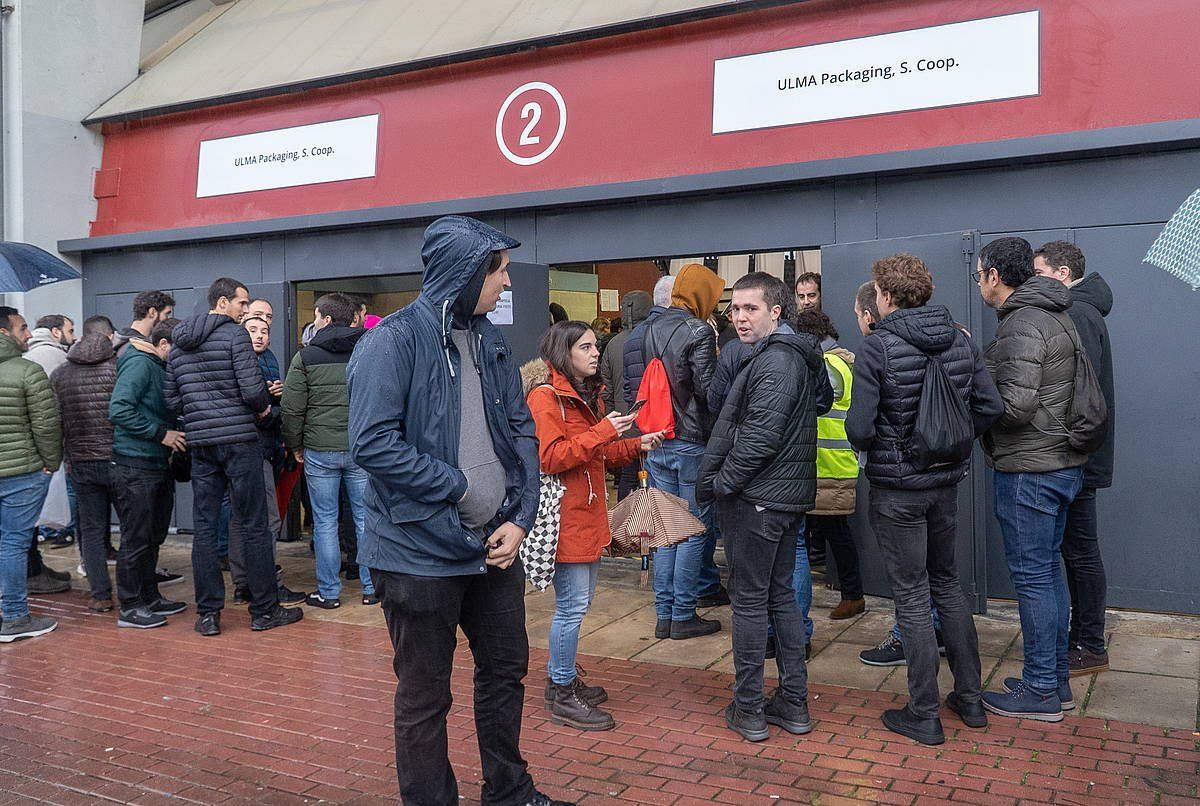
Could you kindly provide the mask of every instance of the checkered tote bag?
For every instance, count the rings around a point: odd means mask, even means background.
[[[538,591],[544,591],[552,584],[561,523],[561,504],[565,491],[565,486],[557,474],[541,473],[540,478],[539,502],[535,523],[521,544],[520,553],[527,579]],[[565,413],[560,399],[559,406],[565,423]]]

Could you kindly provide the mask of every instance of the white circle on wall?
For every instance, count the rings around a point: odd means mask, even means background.
[[[553,85],[535,80],[522,85],[511,92],[500,108],[496,121],[496,141],[501,152],[512,163],[524,166],[536,164],[550,156],[562,141],[567,123],[567,110],[563,96]],[[506,141],[504,135],[504,121],[506,113],[516,100],[526,92],[541,91],[549,95],[556,102],[559,118],[557,131],[546,147],[535,155],[523,156],[516,154]],[[537,130],[542,117],[541,104],[534,100],[530,100],[522,107],[521,118],[528,121],[522,131],[518,142],[519,146],[539,145],[543,140],[543,134]]]

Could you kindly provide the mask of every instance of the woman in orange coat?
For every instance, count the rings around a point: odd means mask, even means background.
[[[554,581],[556,607],[550,630],[546,698],[552,721],[585,730],[607,730],[616,726],[612,716],[596,706],[608,699],[604,688],[586,686],[578,676],[575,663],[580,627],[595,592],[601,554],[612,541],[607,512],[605,468],[622,466],[637,459],[639,451],[649,451],[661,444],[661,433],[624,439],[620,436],[632,427],[635,417],[616,412],[604,415],[598,371],[600,356],[595,333],[583,322],[570,321],[554,324],[544,336],[540,348],[541,358],[522,367],[526,393],[538,436],[541,472],[558,475],[564,486]]]

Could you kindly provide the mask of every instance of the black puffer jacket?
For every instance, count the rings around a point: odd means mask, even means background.
[[[985,352],[986,363],[1004,402],[1004,415],[988,432],[983,441],[990,465],[1002,472],[1046,472],[1084,465],[1088,456],[1071,449],[1064,424],[1074,392],[1075,350],[1072,336],[1075,326],[1066,312],[1071,305],[1071,294],[1067,287],[1052,278],[1034,276],[1018,287],[998,309],[999,323],[995,339]]]
[[[55,371],[50,380],[59,404],[65,459],[72,463],[91,461],[110,461],[113,453],[113,427],[108,418],[109,404],[117,373],[115,352],[110,338],[94,333],[76,342],[67,354],[67,362]]]
[[[257,441],[256,415],[270,407],[271,400],[247,331],[226,315],[207,313],[183,321],[173,330],[173,346],[170,352],[164,384],[164,399],[170,409],[181,415],[188,444],[198,446]]]
[[[716,366],[716,335],[712,327],[683,308],[671,307],[649,317],[626,342],[624,353],[625,378],[628,400],[634,400],[647,364],[656,357],[662,358],[670,382],[675,419],[675,438],[696,444],[706,444],[711,428],[711,418],[707,404],[707,390]]]
[[[1106,488],[1112,485],[1114,461],[1115,403],[1113,365],[1111,345],[1105,319],[1112,309],[1113,303],[1112,291],[1104,279],[1097,273],[1091,273],[1070,288],[1072,304],[1067,312],[1077,328],[1081,342],[1096,373],[1107,407],[1107,437],[1103,445],[1089,456],[1084,473],[1084,487]]]
[[[749,502],[773,510],[797,513],[812,510],[816,496],[817,399],[830,399],[829,383],[818,343],[813,336],[774,333],[762,341],[739,370],[723,406],[701,464],[696,487],[697,501],[704,505],[715,499],[736,495]]]
[[[983,434],[1003,412],[1002,402],[977,348],[963,331],[956,327],[947,308],[941,305],[896,310],[881,321],[874,332],[866,337],[853,367],[853,397],[846,421],[847,437],[856,450],[867,452],[866,475],[874,487],[909,490],[934,489],[956,484],[968,473],[969,461],[919,471],[909,462],[907,447],[917,417],[927,360],[939,360],[971,412],[976,437]]]

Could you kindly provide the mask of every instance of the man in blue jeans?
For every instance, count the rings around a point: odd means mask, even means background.
[[[674,432],[660,447],[648,455],[645,463],[653,486],[686,500],[693,514],[706,524],[712,523],[709,508],[697,505],[695,485],[711,427],[707,397],[716,363],[716,331],[705,321],[712,315],[725,285],[713,271],[700,264],[688,264],[679,272],[672,290],[672,306],[638,326],[625,344],[624,373],[626,400],[636,400],[646,366],[655,359],[661,359],[668,378],[674,419]],[[721,622],[699,618],[697,611],[701,571],[710,538],[709,528],[704,533],[655,553],[653,579],[657,619],[654,637],[681,640],[719,632]]]
[[[1006,236],[982,247],[975,276],[984,302],[998,311],[999,323],[995,339],[985,352],[988,368],[1003,399],[1004,414],[985,436],[984,445],[994,475],[995,513],[1001,527],[1007,561],[1017,595],[1024,643],[1024,666],[1021,678],[1004,680],[1004,691],[983,694],[984,707],[995,714],[1052,722],[1061,721],[1072,700],[1069,682],[1068,643],[1070,600],[1060,554],[1068,509],[1081,487],[1087,455],[1072,448],[1066,426],[1075,392],[1077,332],[1067,310],[1071,304],[1070,290],[1059,281],[1035,274],[1033,249],[1024,239]]]
[[[359,541],[364,525],[364,495],[369,476],[350,459],[348,437],[348,400],[346,370],[353,349],[366,330],[352,326],[356,310],[354,303],[341,293],[330,293],[316,300],[314,314],[315,332],[310,343],[295,354],[283,387],[284,442],[303,465],[314,522],[313,534],[318,590],[308,596],[308,605],[330,610],[341,606],[341,556],[338,531],[341,486],[345,484]],[[359,577],[363,587],[362,601],[365,606],[378,604],[368,567],[359,565]]]

